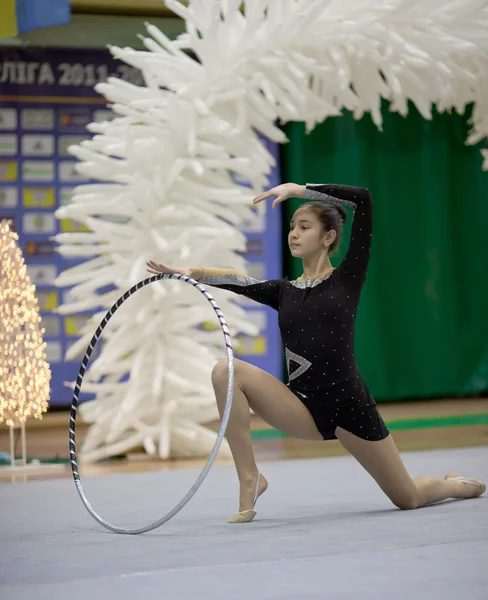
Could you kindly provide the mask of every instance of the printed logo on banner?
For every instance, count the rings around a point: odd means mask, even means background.
[[[15,156],[17,153],[18,142],[16,134],[0,134],[0,156]]]
[[[70,316],[65,318],[64,322],[65,334],[70,337],[81,336],[81,331],[88,319],[88,316],[78,315]]]
[[[23,189],[23,206],[30,208],[48,208],[55,207],[55,188],[45,188],[41,187],[37,188],[31,187],[27,187]]]
[[[54,214],[50,213],[31,213],[23,214],[23,228],[25,233],[51,234],[56,233],[56,220]]]
[[[59,336],[61,332],[59,318],[55,316],[42,316],[40,326],[46,330],[44,335],[49,336]]]
[[[58,110],[58,126],[60,130],[85,129],[88,124],[92,121],[92,111],[87,108],[64,108]]]
[[[91,232],[91,230],[84,224],[72,219],[60,219],[60,230],[62,233],[71,232]]]
[[[0,160],[0,181],[6,181],[10,182],[13,181],[17,181],[18,177],[18,161],[4,161]]]
[[[241,355],[254,355],[256,356],[265,355],[267,351],[267,336],[247,336],[243,335],[241,336],[236,336],[236,341],[235,348],[237,353]]]
[[[56,341],[46,341],[46,345],[45,349],[46,359],[48,363],[61,363],[63,360],[61,343]]]
[[[39,310],[42,312],[46,312],[51,311],[59,306],[59,300],[57,291],[44,291],[36,291],[36,294],[38,301]]]
[[[54,241],[44,241],[46,242],[30,240],[26,241],[25,245],[26,255],[33,256],[52,257],[56,254],[55,249],[56,245]]]
[[[80,174],[76,171],[77,161],[60,161],[58,165],[58,180],[64,182],[84,182],[88,181],[88,178]]]
[[[18,198],[18,189],[13,187],[0,187],[0,208],[12,208],[17,206]]]
[[[79,145],[83,141],[91,138],[89,136],[75,135],[60,135],[58,138],[58,156],[65,157],[72,156],[68,151],[69,146],[74,145]]]
[[[15,108],[2,108],[0,111],[0,130],[13,130],[17,128],[17,112]]]
[[[22,153],[25,156],[52,156],[54,153],[54,136],[50,135],[37,135],[29,134],[24,136],[23,134],[21,143]]]
[[[54,181],[54,161],[24,161],[22,164],[22,177],[24,181]]]
[[[58,191],[59,201],[60,206],[66,205],[70,203],[74,192],[75,187],[60,187]]]
[[[17,232],[16,225],[16,216],[6,215],[0,213],[0,222],[4,221],[4,220],[8,221],[10,229],[14,232]]]
[[[49,130],[53,129],[55,124],[54,111],[53,109],[23,109],[21,112],[21,124],[23,129],[28,130]]]
[[[57,276],[57,269],[55,265],[51,264],[38,265],[36,264],[27,264],[27,271],[32,283],[37,286],[45,285],[43,286],[52,285]]]

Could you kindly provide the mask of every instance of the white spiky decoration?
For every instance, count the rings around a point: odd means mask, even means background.
[[[432,109],[464,111],[467,104],[475,102],[469,144],[488,136],[488,3],[484,0],[266,0],[192,0],[185,6],[175,0],[166,0],[167,6],[186,21],[186,32],[173,42],[154,26],[146,24],[150,37],[143,38],[147,51],[110,47],[113,56],[143,70],[146,86],[138,87],[114,78],[96,88],[111,104],[117,119],[89,126],[95,138],[72,148],[80,172],[103,183],[79,186],[70,204],[57,210],[57,218],[71,217],[86,224],[92,233],[68,233],[55,236],[63,256],[95,257],[61,274],[55,284],[72,287],[73,302],[58,309],[63,314],[109,306],[126,290],[146,276],[145,261],[152,259],[172,265],[202,264],[246,270],[245,262],[237,253],[245,248],[245,239],[237,227],[249,216],[251,198],[264,189],[273,159],[256,136],[255,129],[280,144],[287,140],[276,121],[304,121],[308,131],[329,116],[339,116],[343,108],[351,110],[357,119],[367,112],[381,129],[381,98],[389,99],[391,110],[406,115],[409,99],[428,120]],[[211,309],[184,284],[169,282],[147,286],[128,301],[107,326],[101,356],[89,366],[82,390],[96,394],[96,399],[82,406],[81,415],[92,424],[82,449],[83,460],[94,460],[127,451],[142,444],[148,453],[185,456],[206,454],[216,436],[200,425],[217,415],[209,378],[211,366],[221,354],[221,331],[199,331],[194,327],[211,318]],[[254,332],[243,312],[223,290],[212,290],[234,331]],[[66,356],[70,360],[84,351],[105,310],[88,320],[81,338]],[[234,182],[230,170],[251,181],[251,190]],[[111,283],[117,290],[101,296],[96,290]],[[183,50],[192,50],[200,62],[191,59]],[[488,170],[488,151],[484,151],[484,168]],[[130,372],[129,382],[119,381]]]

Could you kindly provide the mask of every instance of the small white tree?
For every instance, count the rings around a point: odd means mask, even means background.
[[[31,283],[18,241],[19,237],[11,228],[8,220],[1,220],[0,225],[0,423],[5,422],[10,428],[10,449],[12,466],[15,462],[13,434],[15,428],[20,428],[22,436],[22,463],[26,464],[25,429],[25,422],[30,417],[41,419],[48,406],[51,374],[45,353],[46,344],[43,340],[44,329],[40,329],[39,307],[35,293],[35,286]]]

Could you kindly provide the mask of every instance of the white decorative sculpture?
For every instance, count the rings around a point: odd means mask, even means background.
[[[72,203],[57,210],[57,218],[71,217],[86,224],[92,232],[55,235],[63,255],[95,257],[59,275],[57,286],[73,286],[73,302],[58,309],[63,315],[100,306],[107,308],[127,289],[146,276],[145,261],[154,259],[174,265],[202,264],[246,271],[245,261],[236,253],[245,249],[245,239],[237,227],[249,214],[249,200],[264,189],[273,159],[256,136],[256,129],[275,142],[287,141],[276,121],[304,120],[308,131],[328,117],[340,115],[343,107],[352,111],[357,119],[369,111],[375,124],[381,129],[381,98],[389,99],[391,110],[406,114],[409,99],[428,120],[433,104],[441,111],[453,108],[461,112],[474,101],[473,127],[467,143],[474,143],[488,135],[488,9],[485,0],[389,0],[247,0],[241,13],[241,0],[192,0],[187,7],[174,0],[165,3],[186,22],[186,32],[173,42],[152,25],[146,25],[150,37],[143,38],[147,51],[110,47],[113,56],[141,69],[147,86],[141,88],[112,77],[95,88],[107,98],[117,116],[113,121],[89,125],[95,137],[70,150],[81,161],[77,170],[102,183],[77,187]],[[143,443],[147,452],[161,457],[203,455],[209,451],[216,436],[200,424],[218,416],[210,383],[210,367],[223,352],[220,331],[200,331],[195,328],[211,316],[209,308],[190,296],[188,286],[174,282],[149,285],[108,325],[102,352],[87,373],[82,391],[96,393],[96,399],[79,407],[83,418],[93,424],[82,446],[81,458],[90,461],[125,452]],[[226,291],[212,290],[233,331],[256,332]],[[98,312],[87,322],[80,341],[68,352],[68,360],[82,354],[105,311]],[[235,184],[230,170],[251,181],[251,189]],[[100,297],[96,290],[111,283],[117,289]],[[182,52],[192,49],[199,62]],[[484,168],[488,169],[488,151],[484,151]],[[128,382],[119,381],[128,372]]]

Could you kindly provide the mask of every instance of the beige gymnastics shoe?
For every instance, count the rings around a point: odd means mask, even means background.
[[[467,498],[472,498],[481,496],[486,490],[486,486],[484,482],[477,480],[473,479],[465,478],[454,472],[450,472],[445,475],[445,480],[455,480],[466,485],[471,487],[470,494]]]
[[[259,471],[256,482],[256,486],[253,503],[251,509],[247,509],[243,511],[238,512],[228,519],[227,523],[246,523],[252,521],[257,513],[253,510],[257,500],[258,496],[260,479],[261,477]]]

